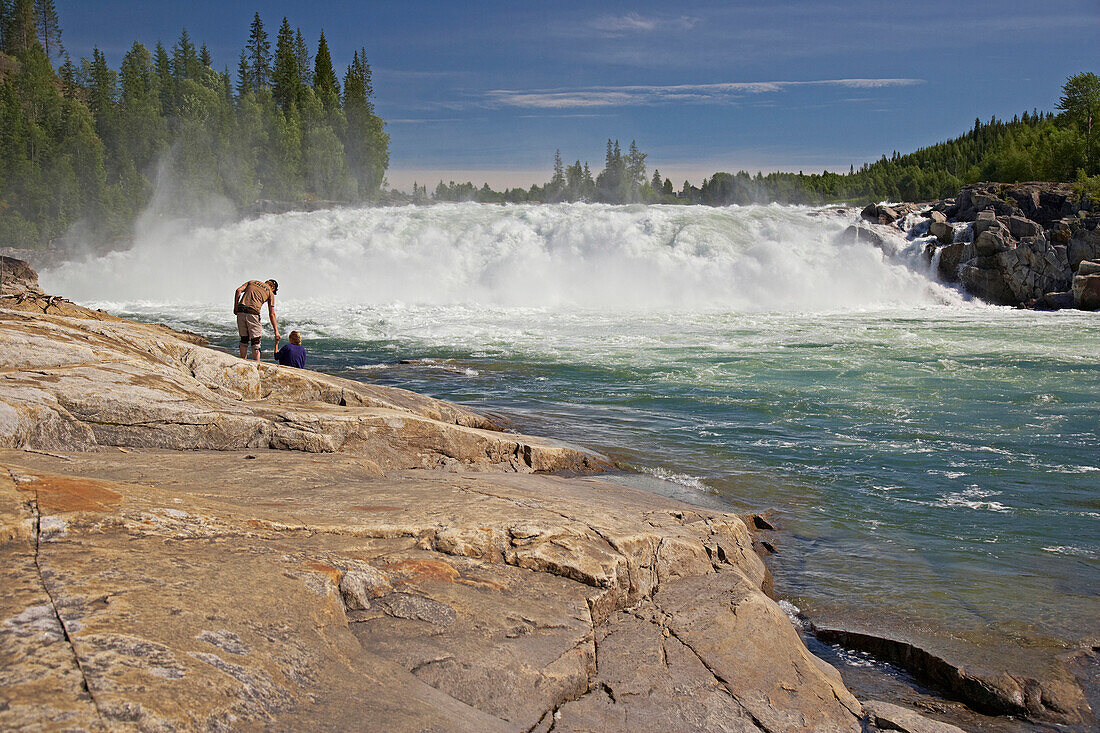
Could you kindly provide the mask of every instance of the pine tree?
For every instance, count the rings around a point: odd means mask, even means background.
[[[212,68],[212,57],[206,46],[205,41],[201,46],[199,55],[199,59],[204,69],[208,68]]]
[[[551,180],[547,189],[548,200],[553,201],[562,200],[566,182],[565,178],[564,168],[559,149],[555,151],[553,173]]]
[[[359,197],[368,198],[379,189],[389,162],[389,136],[384,130],[384,122],[376,116],[370,98],[373,94],[370,65],[366,61],[365,48],[354,53],[352,63],[348,66],[344,79],[344,111],[347,122],[345,145],[350,173],[357,180]]]
[[[250,87],[254,90],[258,91],[271,84],[271,61],[270,44],[261,19],[257,11],[250,27],[250,35],[245,49],[247,54],[252,75]]]
[[[64,63],[60,66],[58,71],[61,82],[61,88],[63,97],[71,100],[77,98],[76,70],[68,53],[66,51]]]
[[[185,79],[201,79],[201,63],[193,43],[186,28],[182,28],[177,44],[173,47],[172,64],[172,74],[177,83]]]
[[[299,60],[295,52],[295,41],[293,32],[285,16],[277,36],[274,67],[272,77],[273,96],[277,105],[286,115],[292,106],[296,106],[300,94],[301,78],[299,72]]]
[[[162,113],[167,117],[174,117],[176,113],[175,93],[176,87],[176,81],[172,72],[172,63],[162,43],[158,40],[154,53],[154,63],[158,84],[158,92],[161,104]]]
[[[34,0],[35,15],[38,37],[43,46],[45,52],[48,59],[52,59],[54,55],[62,53],[64,50],[61,44],[61,30],[55,6],[53,0]]]
[[[238,96],[244,96],[252,91],[252,73],[248,63],[248,58],[246,51],[242,50],[239,58],[237,90]]]
[[[311,68],[311,61],[307,45],[299,27],[296,31],[294,47],[294,51],[298,64],[299,76],[303,84],[309,84],[312,77]]]
[[[35,10],[33,0],[14,0],[10,8],[5,30],[3,51],[17,57],[29,51],[37,41],[36,31]]]
[[[321,32],[314,64],[313,77],[313,87],[321,101],[326,112],[331,113],[340,107],[340,92],[337,77],[332,65],[331,57],[323,29]]]

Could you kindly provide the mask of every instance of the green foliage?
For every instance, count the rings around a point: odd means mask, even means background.
[[[159,41],[153,53],[136,41],[126,54],[117,73],[97,48],[77,66],[67,56],[55,73],[45,50],[47,39],[52,53],[61,53],[55,12],[46,24],[36,23],[35,7],[52,10],[52,2],[41,0],[0,0],[0,46],[12,52],[0,55],[0,244],[35,246],[63,236],[74,226],[96,237],[126,237],[135,218],[156,197],[176,204],[199,203],[218,197],[243,205],[261,197],[277,199],[316,198],[358,201],[375,197],[388,167],[388,140],[383,121],[374,114],[370,69],[363,49],[356,52],[341,95],[326,39],[321,36],[313,69],[302,32],[292,33],[286,18],[281,26],[272,70],[270,47],[258,13],[251,24],[249,42],[240,54],[235,91],[228,74],[215,72],[207,47],[198,49],[185,29],[169,52]]]

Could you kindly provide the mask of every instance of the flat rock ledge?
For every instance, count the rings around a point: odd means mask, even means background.
[[[550,471],[594,472],[607,465],[607,460],[594,452],[556,441],[502,432],[486,417],[455,405],[399,389],[374,386],[299,369],[249,361],[205,347],[166,328],[117,319],[97,319],[0,308],[0,447],[52,450],[90,450],[104,446],[226,450],[283,449],[315,453],[340,452],[356,455],[376,470],[435,467],[453,470]]]
[[[835,671],[808,652],[782,610],[760,590],[766,574],[743,520],[591,478],[406,470],[377,475],[353,455],[254,451],[113,450],[56,454],[0,450],[0,728],[184,730],[342,728],[385,730],[861,730],[862,709]]]

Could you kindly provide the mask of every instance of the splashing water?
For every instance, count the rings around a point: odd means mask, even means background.
[[[133,248],[92,262],[64,266],[48,274],[49,285],[77,299],[221,303],[237,284],[249,278],[275,277],[285,298],[349,304],[473,304],[490,306],[575,307],[618,310],[672,310],[799,311],[957,302],[959,295],[870,246],[837,239],[848,221],[807,209],[775,206],[712,208],[669,206],[612,207],[603,205],[505,206],[458,204],[423,208],[345,209],[264,217],[219,228],[187,228],[171,222],[155,224],[140,234]]]

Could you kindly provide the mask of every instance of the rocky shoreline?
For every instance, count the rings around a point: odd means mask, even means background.
[[[701,508],[598,479],[608,460],[582,447],[507,432],[474,411],[413,393],[240,359],[206,347],[201,337],[115,317],[43,294],[28,267],[0,304],[0,528],[0,728],[191,730],[333,726],[393,730],[870,730],[953,731],[959,728],[880,701],[856,700],[835,669],[810,653],[783,610],[768,596],[770,577],[756,550],[765,521]],[[1082,697],[1032,681],[1014,714],[1085,726],[1092,716]]]
[[[1047,310],[1073,308],[1090,311],[1100,309],[1100,201],[1075,193],[1070,184],[1033,182],[1014,184],[981,183],[963,187],[955,197],[925,204],[871,204],[861,211],[862,219],[880,226],[892,227],[908,235],[934,237],[926,246],[925,254],[943,281],[960,284],[970,293],[992,304]]]

